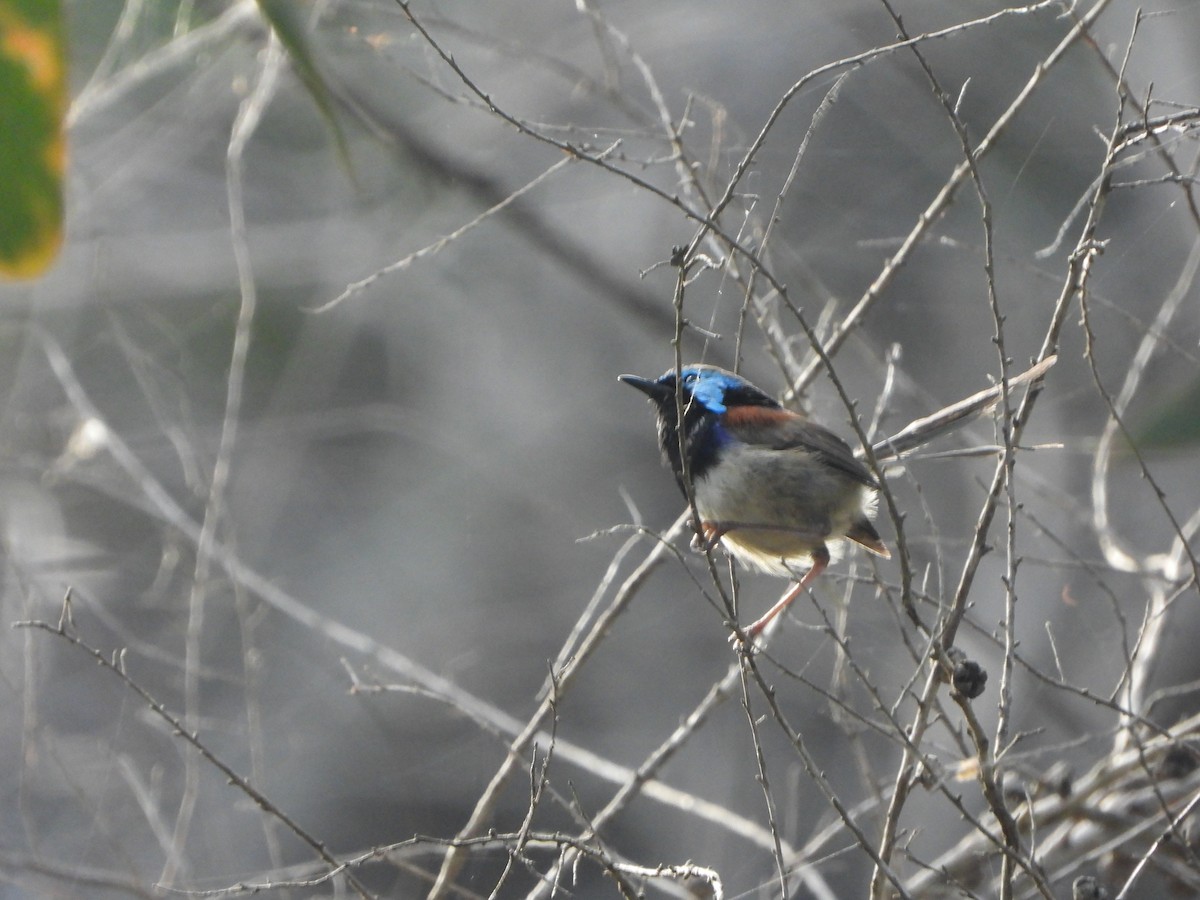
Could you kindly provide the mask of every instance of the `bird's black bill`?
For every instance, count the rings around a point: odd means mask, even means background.
[[[634,375],[625,374],[617,377],[619,381],[635,388],[645,394],[652,400],[656,402],[662,402],[667,399],[674,397],[674,389],[657,381]]]

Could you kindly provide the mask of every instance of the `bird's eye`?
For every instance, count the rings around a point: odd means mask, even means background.
[[[697,376],[693,373],[689,373],[683,377],[683,385],[690,387],[695,384],[697,380]]]

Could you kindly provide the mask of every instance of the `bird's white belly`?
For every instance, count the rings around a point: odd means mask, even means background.
[[[863,512],[866,491],[846,475],[825,465],[806,451],[733,446],[724,448],[721,458],[694,485],[696,505],[702,521],[726,530],[721,543],[745,564],[784,577],[795,576],[797,561],[802,566],[814,549],[842,537]]]

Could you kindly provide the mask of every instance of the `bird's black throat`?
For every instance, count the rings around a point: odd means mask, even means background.
[[[686,404],[684,409],[682,455],[677,424],[676,410],[673,400],[669,407],[663,406],[658,409],[658,429],[660,446],[665,460],[670,465],[681,491],[687,496],[684,480],[684,458],[688,474],[693,481],[703,478],[716,462],[719,450],[719,441],[716,431],[718,424],[718,415],[693,402]]]

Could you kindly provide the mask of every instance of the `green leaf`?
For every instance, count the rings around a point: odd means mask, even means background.
[[[256,0],[261,13],[283,45],[298,75],[335,135],[339,155],[349,171],[349,153],[344,134],[334,113],[333,96],[318,66],[310,47],[304,20],[306,16],[307,4],[300,4],[293,0]]]
[[[0,274],[15,277],[31,277],[43,271],[54,259],[62,240],[63,220],[62,186],[65,161],[64,117],[66,109],[66,67],[59,0],[0,0]]]

